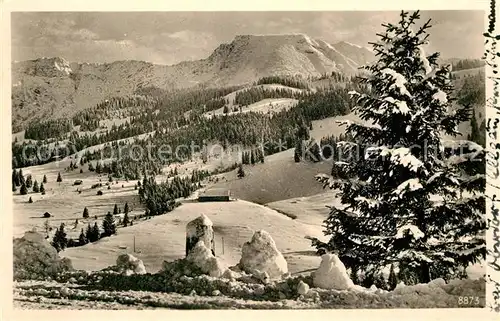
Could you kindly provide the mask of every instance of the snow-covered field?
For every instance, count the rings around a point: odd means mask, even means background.
[[[314,177],[318,173],[330,172],[331,168],[331,162],[325,161],[316,163],[304,162],[295,163],[293,156],[294,150],[289,149],[282,152],[265,157],[265,164],[248,165],[244,165],[245,177],[242,179],[238,179],[235,172],[231,172],[223,175],[226,179],[219,180],[214,187],[229,188],[236,197],[260,204],[265,204],[271,202],[302,196],[310,196],[319,193],[323,191],[322,185],[317,182]]]
[[[241,256],[241,248],[244,243],[250,240],[255,231],[264,230],[270,233],[276,242],[278,248],[288,262],[290,273],[297,273],[309,270],[319,265],[320,258],[314,254],[314,250],[305,236],[321,237],[321,226],[315,226],[295,221],[269,208],[242,200],[229,202],[200,203],[188,201],[168,214],[155,217],[135,225],[120,229],[117,235],[80,247],[65,249],[60,255],[71,259],[76,269],[91,270],[98,270],[114,264],[117,256],[122,253],[130,253],[142,260],[146,267],[147,271],[155,272],[160,269],[163,261],[172,261],[185,256],[185,239],[187,223],[202,214],[208,216],[214,225],[216,248],[216,255],[231,265],[235,265]],[[134,252],[134,238],[136,251]]]
[[[53,162],[43,165],[24,168],[23,173],[32,175],[33,179],[41,183],[45,174],[48,181],[45,185],[46,195],[31,192],[27,195],[21,195],[17,193],[13,195],[13,218],[14,226],[13,233],[14,237],[22,236],[24,232],[35,228],[40,231],[44,231],[44,223],[47,219],[41,216],[47,211],[53,216],[47,220],[54,229],[64,222],[69,236],[78,236],[82,227],[86,227],[88,222],[94,224],[94,216],[103,216],[109,211],[113,211],[113,207],[116,202],[122,209],[127,201],[132,215],[143,214],[142,206],[138,203],[137,191],[133,189],[136,181],[120,181],[117,185],[114,181],[108,191],[106,184],[109,180],[104,174],[101,178],[96,174],[88,171],[87,164],[83,166],[84,172],[79,174],[79,169],[69,172],[64,171],[64,167],[68,166],[71,160],[67,159],[58,163]],[[86,206],[91,214],[89,219],[82,219],[83,210]],[[84,184],[76,186],[72,185],[75,180],[82,180]],[[60,171],[63,179],[61,183],[56,182],[57,176]],[[103,187],[92,189],[92,184],[102,183]],[[77,227],[73,229],[76,218],[79,222]],[[98,190],[104,191],[102,196],[97,195]],[[27,203],[31,196],[33,203]],[[82,190],[81,194],[75,190]]]
[[[314,121],[312,122],[313,128],[310,134],[312,138],[318,141],[323,137],[329,136],[331,135],[338,136],[341,134],[345,133],[346,125],[343,125],[337,122],[340,121],[348,121],[359,122],[364,123],[358,116],[353,113],[351,113],[343,116],[331,117],[320,120]]]

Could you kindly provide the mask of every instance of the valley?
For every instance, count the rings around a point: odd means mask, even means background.
[[[349,96],[352,90],[371,96],[374,88],[359,80],[359,67],[374,60],[374,53],[368,49],[345,42],[333,44],[298,35],[238,36],[229,44],[221,44],[208,58],[169,66],[161,66],[139,61],[121,61],[105,64],[72,63],[60,58],[47,58],[13,63],[12,144],[14,237],[20,238],[28,231],[35,231],[54,242],[63,230],[67,243],[58,252],[59,257],[71,260],[74,269],[91,273],[113,266],[120,255],[129,254],[142,261],[149,274],[160,273],[165,263],[181,260],[186,256],[186,225],[203,214],[213,222],[215,258],[228,266],[236,266],[242,256],[244,244],[258,231],[268,231],[284,258],[291,276],[306,277],[322,263],[312,239],[329,242],[323,232],[332,207],[340,209],[343,205],[335,189],[326,188],[314,177],[321,173],[331,175],[337,158],[315,159],[313,154],[300,154],[303,145],[316,146],[322,156],[324,143],[343,139],[350,140],[340,122],[368,123],[354,111],[358,103]],[[463,139],[468,138],[484,146],[484,68],[462,64],[461,69],[450,74],[458,101],[471,106],[473,118],[457,127]],[[199,202],[198,196],[209,190],[230,191],[231,200],[226,202]],[[464,265],[464,273],[474,280],[482,279],[485,271],[484,262]],[[94,225],[98,229],[96,239],[89,240]],[[113,225],[114,234],[106,232],[109,224]],[[389,278],[389,271],[384,270],[383,277]]]

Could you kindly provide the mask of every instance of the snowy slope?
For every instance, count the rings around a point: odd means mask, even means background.
[[[321,237],[321,227],[302,224],[266,207],[240,200],[231,202],[205,203],[187,202],[166,215],[158,216],[127,228],[120,229],[117,235],[81,247],[71,248],[59,253],[63,256],[71,258],[74,267],[78,269],[93,270],[101,269],[115,263],[116,258],[121,252],[133,253],[134,236],[137,252],[133,255],[144,261],[147,271],[155,271],[159,270],[164,260],[171,261],[185,256],[185,242],[186,224],[203,213],[213,222],[216,242],[216,254],[229,264],[237,264],[241,256],[241,248],[244,243],[250,240],[255,231],[263,229],[270,233],[288,263],[289,272],[295,273],[311,269],[319,264],[320,258],[315,256],[308,240],[303,237],[307,235]],[[222,251],[222,238],[224,238],[224,255]]]

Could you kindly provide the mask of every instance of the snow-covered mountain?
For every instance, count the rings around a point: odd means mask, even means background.
[[[375,55],[365,48],[344,42],[332,44],[300,34],[289,35],[246,35],[236,36],[232,42],[219,45],[207,59],[182,62],[173,66],[158,65],[141,61],[119,61],[101,64],[71,63],[62,58],[46,58],[12,63],[13,130],[19,129],[32,119],[67,116],[96,104],[110,97],[130,95],[141,86],[153,86],[164,89],[191,87],[201,83],[210,86],[219,86],[241,84],[252,82],[264,76],[283,74],[309,76],[317,76],[334,71],[350,74],[355,73],[358,67],[373,59]]]

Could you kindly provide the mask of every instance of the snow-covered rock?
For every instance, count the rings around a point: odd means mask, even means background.
[[[146,270],[142,260],[139,259],[130,254],[121,254],[117,259],[116,264],[117,270],[121,273],[128,275],[135,274],[145,274]]]
[[[186,257],[199,241],[203,241],[206,247],[211,250],[213,255],[215,255],[215,246],[214,239],[213,224],[209,218],[206,215],[202,214],[200,216],[187,224],[186,229]]]
[[[212,251],[206,247],[205,243],[201,239],[189,253],[186,259],[202,270],[202,272],[206,273],[211,276],[216,277],[221,277],[228,269],[226,265],[213,255]]]
[[[337,255],[333,254],[326,254],[322,256],[322,260],[320,265],[318,269],[312,273],[314,286],[325,289],[329,289],[344,290],[348,289],[353,288],[354,284],[348,275],[344,264],[340,260]]]
[[[428,283],[429,286],[432,287],[444,287],[446,284],[445,280],[441,278],[437,278]]]
[[[270,280],[281,279],[283,275],[288,272],[288,268],[286,260],[277,248],[275,243],[271,236],[268,232],[262,230],[254,233],[251,241],[243,244],[242,251],[242,256],[239,265],[242,270],[258,277],[262,276],[262,273],[267,273]]]
[[[445,292],[442,287],[434,285],[433,285],[429,284],[419,284],[408,286],[397,286],[392,293],[399,295],[409,295],[413,294],[424,295],[428,295],[445,294]]]
[[[304,282],[302,281],[303,280],[299,281],[297,288],[297,293],[300,295],[307,295],[307,294],[309,291],[309,285]]]
[[[234,271],[229,268],[223,273],[222,278],[225,278],[231,280],[235,280],[240,277],[241,277],[241,273],[239,273],[236,271]]]

